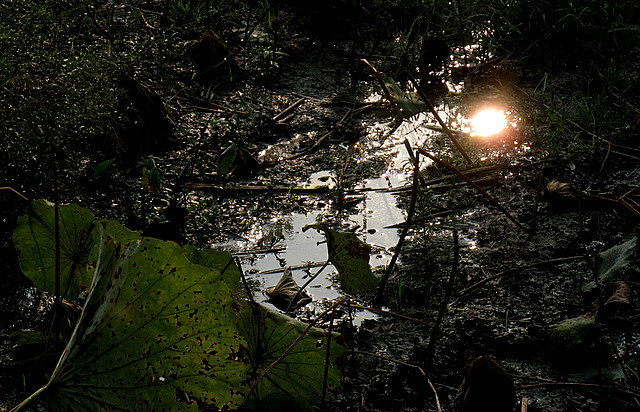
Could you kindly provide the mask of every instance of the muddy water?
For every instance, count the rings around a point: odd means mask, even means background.
[[[408,154],[404,144],[405,138],[413,146],[427,147],[437,133],[424,126],[436,123],[422,112],[406,120],[399,127],[373,120],[363,122],[368,134],[354,146],[354,163],[376,161],[384,162],[388,167],[378,177],[366,178],[350,189],[350,195],[359,200],[355,213],[339,217],[338,227],[349,228],[359,235],[360,239],[372,246],[370,264],[374,271],[382,272],[390,259],[399,237],[399,229],[390,227],[406,220],[405,212],[396,205],[396,195],[389,190],[407,185],[407,176],[411,176],[411,167]],[[267,287],[275,285],[286,268],[290,268],[297,283],[301,285],[318,272],[327,258],[327,251],[323,235],[314,229],[302,231],[306,225],[329,221],[336,222],[336,211],[322,201],[317,208],[305,214],[297,213],[278,215],[256,222],[251,229],[232,240],[217,244],[237,254],[240,258],[256,300],[270,306],[263,292]],[[314,300],[305,310],[316,312],[344,294],[334,280],[336,269],[330,264],[306,288]],[[332,188],[336,183],[336,174],[331,171],[319,171],[310,175],[303,186],[310,188],[326,186]],[[355,323],[376,315],[365,311],[356,314]],[[270,245],[266,250],[255,250],[255,244]]]

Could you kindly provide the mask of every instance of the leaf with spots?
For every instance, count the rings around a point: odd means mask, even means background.
[[[73,205],[60,207],[61,243],[73,252],[75,271],[63,270],[63,284],[81,290],[73,275],[90,284],[88,296],[77,324],[48,383],[20,405],[24,405],[43,394],[47,395],[50,410],[198,410],[202,408],[237,408],[241,406],[256,376],[283,353],[300,334],[304,325],[260,307],[249,310],[247,302],[234,299],[240,274],[229,253],[212,250],[201,251],[189,246],[181,247],[174,243],[143,237],[114,221],[96,220],[89,210]],[[278,366],[269,371],[252,400],[255,405],[282,405],[293,400],[301,408],[309,409],[311,404],[318,401],[323,382],[326,336],[318,329],[313,329]],[[34,201],[13,236],[21,250],[24,269],[43,290],[50,290],[53,274],[50,269],[54,261],[53,206],[43,201]],[[328,375],[329,388],[338,388],[340,372],[332,365]],[[332,344],[330,362],[334,361],[345,349]]]
[[[274,367],[259,381],[246,406],[252,410],[269,411],[293,410],[298,411],[313,411],[312,405],[318,403],[322,396],[327,348],[327,332],[318,328],[311,328],[284,359]],[[252,305],[247,302],[239,302],[236,306],[240,329],[248,345],[244,356],[250,367],[250,384],[254,381],[264,370],[281,356],[305,330],[308,325],[259,305]],[[340,372],[335,363],[344,353],[346,349],[337,343],[334,334],[329,345],[330,351],[327,384],[329,396],[340,388]]]
[[[348,232],[341,232],[329,229],[325,226],[317,224],[304,226],[303,232],[311,228],[324,232],[327,242],[329,259],[339,272],[338,278],[342,289],[347,293],[363,295],[374,291],[379,280],[373,275],[369,262],[371,247],[367,244],[361,241],[355,234]]]
[[[95,263],[95,259],[92,255],[99,237],[94,216],[90,210],[74,204],[59,206],[60,262],[61,294],[63,298],[72,300],[77,298],[80,293],[88,288],[92,278],[92,272],[87,268]],[[24,274],[31,279],[39,289],[53,293],[55,288],[55,252],[54,205],[44,200],[35,200],[29,204],[24,215],[18,219],[18,224],[13,236],[14,245],[20,250],[20,266]],[[112,236],[122,242],[140,238],[140,233],[131,231],[115,221],[102,220],[102,225]]]
[[[240,348],[246,345],[237,328],[231,307],[233,300],[230,290],[218,271],[190,263],[178,244],[147,238],[127,245],[118,244],[108,239],[100,246],[95,274],[87,301],[73,335],[45,389],[49,396],[49,407],[53,410],[197,410],[196,400],[202,405],[237,407],[243,399],[242,384],[247,375],[247,365],[239,359]]]

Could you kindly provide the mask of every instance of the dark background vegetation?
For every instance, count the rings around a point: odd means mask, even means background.
[[[421,41],[426,35],[439,37],[453,47],[479,43],[488,55],[506,58],[522,72],[521,85],[534,89],[544,105],[531,110],[528,121],[538,154],[559,164],[575,164],[589,180],[585,185],[597,184],[599,169],[610,148],[592,135],[602,136],[613,143],[637,149],[640,132],[640,26],[640,6],[636,0],[607,1],[579,0],[568,2],[518,0],[454,1],[391,0],[235,1],[216,0],[114,1],[65,0],[49,1],[5,0],[0,3],[0,182],[1,227],[0,232],[0,270],[3,274],[1,332],[30,325],[13,296],[30,283],[20,272],[11,235],[28,199],[44,198],[64,202],[76,202],[93,209],[97,216],[119,219],[130,228],[150,230],[180,217],[178,185],[189,180],[193,167],[182,155],[192,146],[197,127],[188,121],[192,112],[182,96],[226,96],[268,85],[281,74],[281,61],[295,58],[296,49],[335,48],[361,56],[390,56],[380,61],[380,69],[400,79],[404,71],[416,71]],[[250,116],[214,116],[211,120],[213,135],[203,146],[217,158],[232,141],[246,146],[273,127],[248,99],[230,100],[232,107]],[[192,54],[195,43],[206,30],[212,30],[223,39],[238,63],[209,85],[202,81]],[[142,179],[152,166],[144,162],[152,157],[170,157],[171,167],[164,170],[162,190],[152,191]],[[360,98],[358,81],[370,80],[366,68],[354,64],[348,76],[354,84],[352,98]],[[625,157],[619,167],[633,169],[637,157]],[[149,103],[145,89],[161,99]],[[567,119],[589,132],[576,130]]]

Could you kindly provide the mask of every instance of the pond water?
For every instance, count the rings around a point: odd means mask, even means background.
[[[375,272],[382,273],[389,262],[399,237],[398,224],[406,220],[405,212],[396,205],[396,195],[390,189],[406,186],[412,173],[412,168],[404,141],[414,147],[430,148],[443,145],[443,130],[432,114],[421,112],[403,121],[400,125],[389,123],[389,116],[363,116],[362,124],[366,134],[351,149],[353,156],[351,163],[371,162],[373,158],[387,166],[377,177],[364,176],[357,185],[347,188],[347,198],[358,199],[356,213],[340,215],[325,202],[318,202],[318,206],[304,213],[277,214],[255,221],[251,228],[229,240],[214,245],[226,248],[239,256],[256,300],[269,306],[264,290],[277,283],[285,268],[290,268],[297,283],[301,285],[318,271],[328,257],[323,235],[315,230],[302,231],[306,225],[330,221],[332,228],[347,228],[355,232],[361,240],[373,246],[370,263]],[[464,118],[458,102],[446,109],[438,108],[440,117],[463,138],[484,139],[485,144],[502,127],[515,127],[511,114],[498,110],[481,113],[478,119]],[[306,288],[314,301],[304,309],[315,312],[328,305],[343,294],[334,280],[336,269],[330,265]],[[285,159],[304,136],[296,134],[293,139],[272,145],[261,152],[261,157]],[[333,187],[337,180],[335,171],[321,170],[309,174],[303,186],[307,188]],[[463,246],[475,247],[474,230],[460,234]],[[374,93],[364,100],[375,105],[384,99],[380,93]],[[357,313],[356,323],[375,314],[368,312]],[[462,89],[461,84],[447,84],[454,95]],[[427,167],[431,161],[422,156],[421,167]],[[261,250],[254,250],[258,244]],[[475,108],[483,106],[476,103]]]
[[[341,217],[340,226],[351,228],[361,240],[372,246],[370,264],[375,272],[382,272],[389,262],[399,238],[399,229],[393,226],[406,220],[405,212],[396,205],[396,194],[389,190],[407,185],[407,175],[412,174],[408,153],[403,143],[406,138],[411,145],[424,147],[437,133],[423,126],[427,123],[434,123],[430,116],[420,113],[406,120],[398,127],[373,120],[365,124],[367,135],[356,146],[353,162],[369,161],[374,157],[378,157],[387,164],[387,168],[379,177],[365,178],[356,186],[352,188],[349,195],[360,199],[355,213]],[[336,219],[336,211],[323,202],[319,207],[305,214],[297,213],[278,215],[254,223],[252,228],[234,239],[215,244],[233,252],[240,257],[244,271],[251,286],[256,300],[269,306],[264,290],[278,282],[285,268],[289,268],[296,282],[301,285],[319,270],[327,258],[327,250],[323,235],[314,229],[303,231],[303,226]],[[334,280],[336,269],[329,264],[324,270],[306,289],[314,301],[305,309],[316,312],[344,294]],[[335,173],[331,171],[319,171],[310,175],[303,187],[312,188],[335,185]],[[363,319],[375,317],[374,313],[365,311],[356,313],[354,321],[358,325]],[[253,250],[256,244],[271,244],[267,250]],[[423,158],[422,166],[428,164]]]

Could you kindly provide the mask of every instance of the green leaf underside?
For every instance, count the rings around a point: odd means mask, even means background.
[[[97,165],[96,166],[94,170],[94,177],[98,177],[98,176],[102,175],[111,169],[116,159],[112,158],[101,162]]]
[[[36,287],[44,291],[54,292],[55,286],[55,246],[54,209],[53,205],[43,200],[37,200],[30,203],[25,214],[18,219],[18,225],[13,236],[14,244],[21,250],[20,259],[20,266],[23,273],[33,281]],[[94,216],[91,211],[76,205],[59,206],[61,293],[62,297],[69,299],[76,299],[79,293],[88,287],[91,281],[91,274],[87,269],[91,250],[95,244],[92,237],[92,233],[94,229]]]
[[[636,238],[634,237],[628,241],[619,245],[610,248],[605,251],[598,254],[595,261],[596,272],[601,282],[611,281],[619,270],[628,264],[629,260],[628,259],[632,251],[636,245]]]
[[[315,224],[306,226],[302,229],[305,231],[311,228],[324,232],[327,240],[329,259],[339,272],[339,279],[341,288],[347,293],[354,294],[365,294],[373,292],[375,290],[378,280],[372,272],[369,263],[371,249],[369,245],[361,241],[355,234],[348,232],[340,232],[332,230],[322,225]]]
[[[404,92],[391,77],[385,76],[383,81],[393,96],[399,108],[401,109],[404,116],[409,117],[427,110],[426,104],[422,101],[417,93],[413,92]]]
[[[614,246],[598,254],[595,260],[595,271],[599,284],[605,284],[614,281],[616,278],[616,274],[629,263],[629,258],[633,250],[636,246],[637,238],[635,237],[619,245]],[[596,288],[596,284],[594,280],[582,288],[584,292],[589,292]]]
[[[150,238],[134,242],[127,247],[107,241],[102,245],[94,282],[78,325],[53,374],[48,389],[51,410],[197,410],[195,403],[186,403],[188,399],[218,406],[238,406],[244,397],[241,391],[248,367],[238,356],[240,348],[245,345],[230,307],[233,299],[226,282],[217,271],[189,263],[178,245]]]
[[[321,397],[323,387],[324,367],[327,345],[327,333],[319,328],[311,328],[308,333],[280,363],[270,370],[259,383],[248,406],[255,410],[281,410],[286,406],[295,406],[295,410],[311,410],[311,404],[318,402]],[[246,358],[250,365],[251,375],[256,377],[281,356],[309,325],[258,305],[252,305],[247,302],[242,302],[236,305],[240,329],[248,343]],[[332,339],[330,346],[330,367],[328,371],[328,382],[329,394],[340,387],[340,372],[333,364],[347,350]]]

